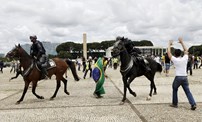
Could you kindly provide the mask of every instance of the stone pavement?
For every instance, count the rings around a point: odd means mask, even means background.
[[[182,88],[180,87],[178,92],[179,100],[179,108],[172,108],[168,106],[171,102],[172,84],[174,77],[173,68],[171,69],[170,76],[166,77],[164,73],[157,73],[155,79],[158,94],[152,97],[150,101],[146,101],[146,97],[148,96],[150,88],[150,82],[144,77],[138,77],[132,82],[131,87],[136,93],[138,97],[133,97],[131,94],[127,93],[128,101],[123,105],[118,104],[121,102],[123,91],[123,86],[119,70],[115,70],[108,68],[106,72],[109,77],[105,82],[104,86],[106,93],[103,98],[99,99],[94,98],[93,93],[95,88],[95,84],[88,74],[86,79],[82,79],[79,82],[73,80],[71,72],[68,70],[68,84],[67,88],[70,93],[69,97],[63,91],[63,82],[55,99],[51,101],[49,99],[55,91],[56,83],[53,76],[51,80],[43,80],[38,82],[38,86],[36,92],[46,98],[42,100],[38,99],[32,94],[30,87],[23,101],[20,105],[15,105],[15,102],[21,97],[24,83],[20,75],[18,79],[12,80],[10,83],[8,79],[16,74],[9,72],[10,68],[5,68],[3,74],[0,73],[0,122],[106,122],[145,122],[202,122],[202,75],[201,77],[202,69],[193,70],[193,76],[189,76],[190,89],[197,103],[197,107],[196,111],[190,110],[190,106]],[[84,74],[80,71],[78,71],[79,76],[82,78]]]

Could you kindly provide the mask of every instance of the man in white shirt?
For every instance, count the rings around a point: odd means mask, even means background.
[[[182,87],[188,99],[190,104],[191,104],[191,110],[195,110],[196,108],[196,104],[191,92],[190,91],[187,76],[186,68],[188,60],[188,51],[183,42],[182,38],[181,37],[177,40],[179,40],[179,42],[182,46],[184,50],[184,55],[185,56],[181,57],[181,51],[180,49],[176,49],[175,51],[175,55],[174,57],[171,53],[171,46],[173,42],[172,40],[169,41],[168,50],[168,56],[174,64],[175,68],[175,73],[176,75],[172,85],[173,91],[172,102],[173,103],[169,106],[177,108],[178,106],[178,98],[177,94],[179,86],[183,86]]]

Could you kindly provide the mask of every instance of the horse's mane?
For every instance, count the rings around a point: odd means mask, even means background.
[[[116,39],[116,41],[121,40],[124,44],[124,45],[127,50],[127,51],[129,54],[133,52],[132,51],[134,46],[134,44],[131,40],[131,39],[126,38],[118,36]]]
[[[23,55],[26,56],[30,57],[31,59],[31,56],[26,52],[24,48],[19,45],[18,44],[18,48],[19,48],[23,51]]]

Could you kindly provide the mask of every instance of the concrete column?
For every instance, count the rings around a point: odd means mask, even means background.
[[[83,55],[85,58],[86,60],[87,58],[87,37],[86,33],[83,33]]]

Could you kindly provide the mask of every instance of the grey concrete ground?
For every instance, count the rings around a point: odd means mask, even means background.
[[[131,94],[127,93],[128,102],[123,105],[119,105],[122,98],[123,90],[123,86],[119,70],[115,70],[108,68],[106,72],[109,77],[105,82],[104,86],[106,93],[103,98],[99,99],[94,98],[93,93],[95,88],[95,84],[88,74],[86,79],[82,79],[79,82],[73,80],[71,72],[68,70],[68,90],[70,94],[68,97],[63,91],[63,83],[55,99],[51,101],[49,99],[55,91],[56,84],[54,77],[50,80],[43,80],[38,82],[37,93],[45,97],[43,100],[37,99],[31,92],[31,87],[28,91],[23,102],[17,106],[15,103],[21,97],[24,84],[21,75],[19,78],[9,82],[9,78],[15,74],[9,72],[10,68],[5,68],[3,74],[0,74],[0,122],[106,122],[142,122],[202,122],[202,75],[201,77],[202,69],[193,70],[193,76],[189,76],[190,89],[197,103],[197,109],[194,111],[190,110],[190,106],[182,88],[180,88],[178,93],[179,97],[179,108],[172,108],[168,106],[171,103],[172,83],[174,76],[173,68],[171,69],[169,77],[166,77],[164,73],[157,73],[155,79],[158,94],[152,97],[151,101],[146,101],[150,88],[150,82],[144,77],[138,77],[132,82],[131,87],[137,94],[137,97],[133,97]],[[79,76],[82,78],[84,74],[80,71],[78,71]]]

